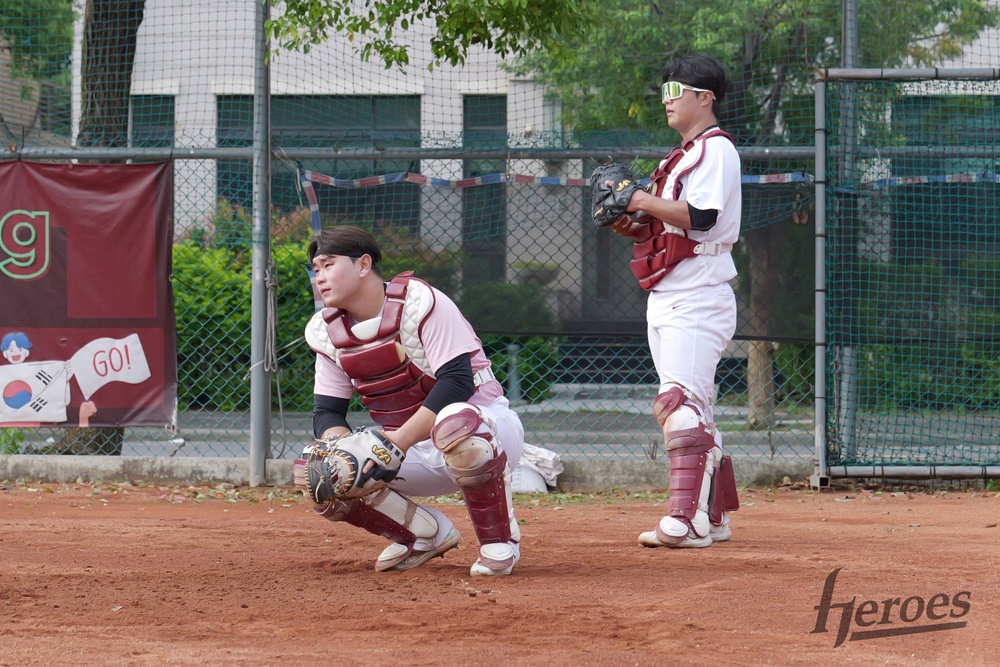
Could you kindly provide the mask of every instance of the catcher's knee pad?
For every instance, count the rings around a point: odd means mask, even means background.
[[[665,445],[670,460],[669,521],[662,522],[667,528],[666,537],[680,541],[686,538],[689,530],[699,537],[706,537],[709,529],[709,514],[713,475],[721,457],[721,451],[716,443],[714,435],[704,421],[697,407],[687,401],[683,392],[678,386],[656,397],[654,404],[654,413],[663,429]]]
[[[691,399],[680,385],[672,385],[669,389],[660,393],[654,398],[653,407],[653,413],[656,420],[661,429],[665,429],[665,422],[668,417],[673,414],[682,406],[686,404],[693,408],[698,415],[701,416],[701,411]]]
[[[424,508],[418,505],[405,496],[389,488],[385,488],[363,499],[357,498],[335,501],[313,508],[319,515],[332,521],[343,521],[377,535],[405,545],[411,545],[419,538],[430,538],[436,534],[438,528],[436,519]]]
[[[456,403],[446,407],[438,414],[431,432],[431,438],[436,448],[442,452],[447,470],[455,482],[461,487],[478,485],[489,481],[489,477],[483,478],[490,471],[480,471],[481,468],[497,457],[497,451],[493,443],[495,431],[491,423],[484,419],[479,408],[467,403]]]

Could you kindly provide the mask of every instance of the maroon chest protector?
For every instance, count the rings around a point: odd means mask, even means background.
[[[683,235],[667,231],[664,222],[644,212],[638,216],[637,221],[646,225],[636,233],[630,269],[643,289],[650,290],[673,270],[681,260],[696,256],[695,248],[699,243],[689,238],[686,231]],[[732,141],[732,136],[716,128],[694,139],[685,141],[682,146],[672,150],[651,175],[648,191],[658,197],[662,197],[668,178],[681,160],[694,145],[696,140],[705,140],[714,136],[723,136]],[[696,168],[701,162],[700,156],[697,161],[687,167],[675,177],[672,199],[678,201],[683,187],[680,178]]]
[[[390,280],[386,289],[386,299],[377,333],[371,339],[363,340],[354,335],[348,315],[339,309],[331,309],[323,314],[331,342],[339,352],[339,365],[350,378],[355,389],[368,409],[373,420],[384,428],[397,429],[420,408],[436,380],[418,368],[406,354],[401,343],[400,328],[409,283],[415,281],[422,282],[412,276],[412,272],[404,272]]]

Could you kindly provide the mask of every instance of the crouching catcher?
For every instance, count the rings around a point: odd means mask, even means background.
[[[510,486],[511,472],[524,450],[523,428],[516,413],[511,410],[476,334],[449,297],[407,272],[383,282],[379,268],[382,253],[373,236],[357,227],[338,227],[324,231],[308,248],[316,275],[316,288],[326,307],[315,314],[306,327],[306,340],[316,353],[313,425],[317,441],[307,447],[295,466],[296,483],[305,489],[319,516],[358,527],[391,541],[374,562],[377,571],[399,571],[418,567],[458,546],[461,534],[442,511],[415,502],[410,498],[462,493],[480,547],[469,573],[473,576],[509,575],[520,558],[520,531],[515,518]],[[347,421],[348,402],[356,392],[377,426],[352,432]]]

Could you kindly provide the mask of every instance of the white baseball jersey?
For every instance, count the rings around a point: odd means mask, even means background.
[[[669,274],[653,286],[647,301],[647,333],[652,357],[659,376],[661,393],[679,384],[701,409],[707,420],[712,421],[715,396],[715,372],[722,354],[735,333],[736,321],[736,301],[729,281],[737,275],[731,252],[724,252],[717,255],[700,255],[682,260]],[[694,241],[734,244],[739,238],[742,206],[740,158],[732,142],[726,136],[716,135],[695,142],[672,170],[662,194],[664,198],[673,199],[678,180],[680,185],[677,201],[686,201],[698,209],[718,211],[716,224],[707,231],[689,230],[687,234]]]
[[[732,142],[726,136],[716,135],[703,140],[696,140],[694,145],[672,170],[672,174],[680,174],[695,162],[696,167],[678,177],[682,187],[677,201],[686,201],[699,210],[718,210],[716,224],[708,231],[689,230],[687,236],[695,242],[715,242],[733,244],[737,242],[740,232],[742,205],[740,157]],[[652,291],[677,291],[724,283],[738,275],[730,252],[724,252],[717,255],[700,255],[681,261],[668,275],[653,286]],[[674,179],[670,177],[661,197],[673,200]]]

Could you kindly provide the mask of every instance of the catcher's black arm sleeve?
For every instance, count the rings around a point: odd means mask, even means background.
[[[470,355],[466,353],[456,357],[442,365],[437,371],[435,384],[424,401],[422,405],[436,414],[446,406],[454,403],[466,401],[471,398],[475,391]]]
[[[314,394],[314,405],[312,414],[314,434],[315,438],[321,438],[323,433],[330,427],[341,426],[350,430],[346,417],[348,411],[350,399],[334,397],[318,394]]]
[[[699,231],[706,231],[714,227],[717,221],[718,211],[714,209],[701,210],[688,203],[688,207],[691,229]]]

